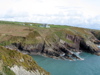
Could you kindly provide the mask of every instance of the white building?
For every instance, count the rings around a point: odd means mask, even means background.
[[[40,26],[40,27],[49,28],[51,27],[47,24],[43,24],[41,25]]]
[[[31,26],[32,26],[32,24],[28,24]]]

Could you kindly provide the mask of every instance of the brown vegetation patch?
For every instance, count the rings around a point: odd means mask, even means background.
[[[16,36],[25,36],[30,32],[28,31],[24,30],[29,28],[28,27],[17,25],[7,25],[9,24],[5,25],[7,24],[3,24],[1,25],[0,26],[0,33],[11,35]]]

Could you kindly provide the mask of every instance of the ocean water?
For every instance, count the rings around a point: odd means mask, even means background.
[[[81,53],[80,56],[85,59],[83,60],[70,61],[68,60],[58,60],[54,59],[41,56],[32,56],[34,59],[38,64],[39,65],[47,71],[51,73],[51,75],[100,75],[100,56],[93,55],[88,53]]]

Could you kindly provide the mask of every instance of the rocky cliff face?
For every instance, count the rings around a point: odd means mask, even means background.
[[[29,56],[25,54],[23,54],[15,50],[6,49],[6,48],[0,46],[0,75],[50,75],[50,74],[40,67],[39,67],[35,61]]]
[[[50,29],[42,28],[32,28],[31,31],[29,31],[28,35],[24,36],[20,36],[6,35],[1,34],[1,37],[3,37],[3,40],[0,41],[0,44],[7,48],[17,50],[23,53],[29,54],[32,55],[41,55],[57,59],[68,59],[72,60],[77,59],[81,59],[78,55],[77,57],[77,53],[84,52],[92,53],[93,54],[100,55],[100,50],[97,46],[100,42],[99,40],[100,38],[97,34],[99,35],[100,31],[99,30],[97,31],[92,30],[88,29],[73,27],[70,27],[66,28],[48,28]]]
[[[37,65],[38,64],[28,55],[32,55],[40,55],[57,59],[67,59],[72,60],[77,59],[81,60],[81,59],[78,55],[79,53],[86,52],[97,55],[100,55],[100,48],[98,48],[98,45],[100,45],[100,30],[94,30],[81,28],[75,27],[65,26],[53,25],[49,26],[52,28],[41,28],[36,25],[42,25],[40,24],[32,23],[33,26],[27,26],[31,23],[24,23],[25,26],[21,26],[21,23],[8,22],[0,21],[0,75],[51,75],[43,69]]]

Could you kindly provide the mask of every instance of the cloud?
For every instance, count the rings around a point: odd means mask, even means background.
[[[100,16],[96,16],[91,18],[92,17],[86,18],[82,12],[76,10],[74,11],[75,10],[70,11],[72,10],[65,12],[67,13],[60,12],[56,14],[32,14],[34,15],[27,13],[29,12],[15,12],[11,10],[7,12],[2,18],[4,20],[20,21],[24,22],[22,21],[30,22],[45,23],[53,24],[68,25],[82,27],[95,29],[99,29],[100,27]]]
[[[81,27],[92,28],[99,28],[100,30],[99,26],[100,27],[100,14],[99,7],[100,7],[98,3],[98,2],[91,1],[91,4],[90,1],[84,0],[75,0],[77,1],[73,0],[3,0],[1,1],[0,2],[0,20],[21,21],[29,22],[46,23],[53,24],[68,25]],[[94,26],[94,25],[98,25],[98,26]],[[95,6],[92,5],[94,4]],[[97,6],[96,4],[97,2]]]
[[[15,12],[12,10],[10,10],[6,13],[5,14],[3,17],[4,18],[9,18],[20,17],[24,17],[22,18],[27,17],[29,16],[27,12]]]

